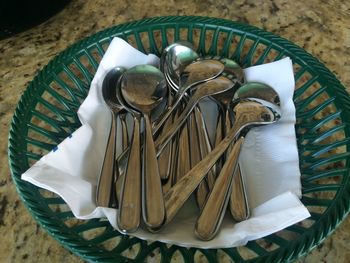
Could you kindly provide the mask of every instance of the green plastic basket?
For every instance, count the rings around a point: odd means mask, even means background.
[[[227,257],[236,262],[289,262],[308,252],[329,235],[347,214],[349,210],[349,137],[350,129],[347,122],[350,118],[350,100],[344,88],[332,73],[316,59],[292,43],[272,34],[251,26],[226,20],[201,17],[158,17],[120,25],[103,31],[77,43],[60,54],[47,65],[33,80],[23,95],[14,114],[9,137],[9,159],[12,175],[18,191],[24,202],[35,219],[55,238],[72,251],[88,261],[103,262],[126,262],[130,261],[143,262],[149,257],[154,255],[163,262],[168,262],[176,258],[182,258],[186,263],[205,258],[210,262],[216,262]],[[303,195],[302,201],[309,209],[312,217],[276,233],[249,243],[244,247],[207,250],[203,249],[187,248],[157,242],[149,243],[134,237],[122,235],[112,228],[106,219],[76,220],[69,208],[61,198],[21,180],[21,174],[80,126],[76,112],[88,92],[90,84],[100,61],[111,40],[116,36],[121,37],[144,53],[152,53],[160,55],[162,49],[174,41],[185,40],[192,42],[201,55],[218,55],[234,59],[244,67],[269,62],[289,56],[293,61],[296,83],[294,98],[297,110],[297,123],[296,128],[302,176]]]

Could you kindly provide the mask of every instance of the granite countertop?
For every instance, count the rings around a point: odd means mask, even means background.
[[[70,2],[66,8],[44,23],[24,32],[0,41],[0,161],[0,235],[2,239],[0,250],[0,262],[83,262],[79,258],[64,248],[50,236],[36,223],[22,203],[11,179],[7,157],[7,141],[8,131],[13,112],[22,93],[38,71],[60,52],[75,42],[105,28],[124,22],[161,15],[196,15],[218,17],[248,23],[270,31],[294,42],[321,60],[343,83],[350,90],[350,3],[345,0],[331,0],[289,1],[285,0],[257,1],[243,0],[193,1],[175,0],[149,2],[142,0],[126,1],[76,0]],[[334,233],[308,255],[297,262],[349,262],[350,253],[348,247],[350,240],[350,218],[348,217],[337,229]]]

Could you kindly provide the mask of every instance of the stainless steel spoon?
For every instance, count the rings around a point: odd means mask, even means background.
[[[233,117],[230,109],[232,101],[236,91],[245,83],[244,73],[242,68],[234,60],[223,58],[219,60],[225,64],[225,68],[222,74],[233,80],[235,83],[235,85],[232,89],[222,93],[211,96],[212,99],[217,103],[218,107],[218,115],[214,146],[218,145],[222,139],[226,136],[228,132],[231,128],[233,123]],[[234,219],[247,218],[249,215],[249,210],[246,202],[240,201],[235,199],[235,204],[246,204],[245,209],[243,207],[238,207],[235,205]],[[220,174],[220,172],[226,159],[226,153],[221,157],[216,164],[216,175]],[[215,179],[208,177],[208,181],[213,183],[209,183],[209,190],[211,191],[214,185]],[[240,173],[240,168],[238,164],[235,178],[241,178]],[[243,183],[236,183],[243,187]],[[242,191],[242,196],[244,188],[240,188]],[[227,152],[231,152],[230,147]],[[238,212],[237,208],[240,208]],[[207,195],[210,193],[208,191]]]
[[[225,163],[203,208],[196,222],[195,227],[195,232],[196,236],[205,241],[210,240],[215,236],[220,226],[226,210],[227,204],[229,199],[228,197],[233,185],[232,180],[233,176],[229,176],[234,173],[237,168],[237,161],[243,141],[245,139],[239,138],[235,143],[232,148],[230,153]]]
[[[201,240],[210,240],[215,237],[215,236],[218,231],[225,213],[230,196],[232,196],[231,191],[235,191],[236,187],[232,189],[235,173],[238,163],[238,159],[241,147],[244,141],[244,138],[250,127],[245,127],[245,129],[239,133],[241,136],[233,147],[220,173],[201,213],[195,225],[195,233]],[[274,123],[276,120],[276,115],[270,114],[261,114],[261,124],[256,124],[253,126],[260,126]],[[241,126],[246,121],[236,114],[235,113],[236,119],[234,126]],[[267,101],[262,101],[262,104],[269,105]],[[271,105],[274,107],[278,105]],[[250,116],[245,117],[249,118]]]
[[[225,129],[230,129],[232,125],[231,117],[229,114],[228,107],[229,107],[235,92],[244,80],[244,76],[243,71],[236,62],[232,60],[224,58],[220,59],[220,58],[213,57],[213,59],[217,59],[224,64],[224,69],[221,75],[231,79],[235,83],[232,89],[230,89],[222,93],[215,94],[209,97],[214,99],[217,103],[219,107],[219,113],[216,132],[215,145],[216,145],[225,137],[226,133]],[[208,176],[200,184],[196,192],[197,202],[202,209],[209,193],[213,187],[216,179],[216,174],[218,174],[221,169],[224,159],[224,155],[215,165],[209,172]],[[207,155],[211,151],[211,147],[210,142],[207,141],[210,139],[207,139],[206,145],[210,145],[209,147],[207,146],[207,151],[205,151],[205,147],[201,147],[201,159]],[[205,143],[201,143],[200,146],[205,145]]]
[[[177,170],[176,168],[174,183],[178,180],[202,159],[212,149],[207,130],[200,108],[196,106],[185,127],[181,130],[178,143],[178,155],[174,159],[182,161],[177,161]],[[188,43],[175,43],[167,48],[163,60],[164,65],[163,70],[169,85],[174,91],[175,93],[179,93],[179,81],[184,69],[191,63],[199,57],[197,53],[193,50],[193,46]],[[204,203],[208,189],[205,181],[203,181],[196,192],[196,198],[198,206],[201,207]],[[170,142],[161,153],[167,152],[172,144]],[[213,174],[209,178],[214,178],[214,171],[209,171]],[[197,86],[192,86],[189,90],[190,94],[192,87],[194,90]],[[187,93],[184,97],[188,99]],[[188,160],[190,160],[190,165],[188,165]]]
[[[139,65],[127,70],[120,79],[121,93],[126,103],[141,113],[142,113],[145,126],[142,167],[142,214],[144,223],[151,229],[158,229],[163,223],[165,219],[165,212],[162,188],[155,148],[153,140],[152,127],[150,117],[152,110],[156,108],[166,97],[168,91],[163,73],[155,67],[148,65]],[[129,165],[134,165],[129,159]]]
[[[194,51],[194,47],[190,43],[182,41],[174,43],[165,48],[160,59],[160,68],[166,78],[168,84],[174,91],[176,95],[178,87],[175,90],[174,81],[178,82],[178,79],[184,68],[198,58],[198,54]],[[178,139],[172,143],[169,143],[164,149],[158,159],[160,175],[163,180],[173,180],[173,178],[169,179],[170,175],[175,175],[181,173],[182,168],[186,170],[187,165],[180,165],[176,170],[177,174],[171,171],[174,162],[179,163],[177,160],[182,158],[182,154],[185,155],[183,159],[185,164],[189,161],[188,154],[189,150],[188,143],[188,128],[184,127]],[[174,117],[168,118],[163,127],[163,129],[168,129],[172,122]],[[178,156],[172,155],[172,147],[178,147],[174,145],[179,145]],[[173,106],[172,100],[169,100],[168,106]],[[176,76],[177,80],[171,78]]]
[[[250,215],[250,211],[245,188],[244,182],[239,165],[238,165],[233,177],[233,183],[232,190],[230,195],[229,208],[232,216],[235,221],[242,221],[247,219]],[[251,98],[260,99],[271,103],[275,105],[280,106],[280,100],[277,92],[271,87],[265,84],[257,82],[249,82],[239,88],[235,93],[234,97],[234,101],[241,99]]]
[[[217,145],[225,136],[225,127],[230,129],[232,125],[232,116],[229,116],[229,110],[230,105],[235,93],[245,82],[244,77],[244,73],[241,67],[234,61],[230,59],[224,58],[220,60],[226,65],[222,74],[226,76],[236,83],[233,89],[229,90],[224,93],[218,94],[211,96],[217,103],[219,108],[219,113],[217,127],[217,132],[214,145]]]
[[[117,67],[110,70],[106,75],[103,82],[102,87],[102,95],[105,102],[109,108],[111,115],[111,124],[104,158],[98,182],[96,194],[96,202],[97,206],[108,207],[115,207],[117,203],[115,193],[115,182],[119,176],[119,170],[115,161],[116,145],[116,116],[119,114],[125,116],[125,108],[121,105],[116,96],[116,84],[125,69],[120,67]],[[123,134],[124,133],[128,131],[123,130]],[[122,124],[123,127],[123,121]]]
[[[141,175],[142,171],[141,164],[141,138],[140,134],[141,118],[141,114],[137,111],[129,106],[127,102],[124,99],[121,93],[120,79],[117,85],[117,97],[119,101],[133,116],[133,130],[131,139],[130,148],[128,151],[128,155],[123,172],[118,179],[116,184],[117,186],[117,192],[119,204],[119,209],[117,217],[117,224],[120,230],[126,233],[128,233],[136,231],[140,224],[142,206],[141,203]]]
[[[172,220],[178,211],[203,179],[205,178],[206,174],[236,138],[243,129],[254,125],[269,124],[278,120],[280,115],[279,109],[269,103],[262,101],[254,101],[246,99],[248,100],[243,100],[236,104],[233,110],[236,117],[236,123],[219,145],[200,162],[179,181],[171,188],[167,192],[164,197],[166,210],[166,224]]]
[[[230,116],[230,112],[229,108],[234,95],[237,89],[245,82],[244,77],[244,73],[241,67],[234,61],[226,58],[222,58],[219,60],[225,64],[225,68],[222,74],[233,80],[236,83],[233,89],[225,92],[225,93],[215,95],[210,97],[217,103],[218,107],[218,115],[214,145],[219,144],[221,140],[225,137],[227,132],[232,126],[232,116]],[[219,174],[223,164],[225,157],[223,156],[216,165],[217,174]]]

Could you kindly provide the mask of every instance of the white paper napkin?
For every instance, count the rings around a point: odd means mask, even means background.
[[[242,151],[240,162],[246,183],[250,205],[252,209],[252,217],[248,220],[235,225],[229,215],[225,216],[220,232],[215,239],[205,242],[198,240],[193,233],[194,225],[198,212],[193,200],[189,200],[170,224],[160,232],[155,235],[141,229],[131,235],[144,239],[156,240],[179,245],[206,248],[221,248],[242,245],[249,241],[275,232],[304,219],[310,216],[307,210],[302,204],[298,198],[301,192],[298,156],[294,127],[295,119],[295,111],[292,99],[294,88],[294,81],[292,65],[290,58],[286,58],[276,62],[250,68],[245,70],[246,77],[250,81],[259,81],[271,85],[280,94],[282,107],[282,119],[278,123],[261,128],[254,128],[248,135]],[[109,208],[95,207],[95,191],[106,145],[111,117],[102,99],[101,86],[105,75],[112,67],[119,66],[128,68],[140,64],[152,64],[157,66],[160,60],[154,55],[146,55],[134,49],[121,39],[115,38],[111,43],[99,66],[90,88],[88,96],[79,109],[78,114],[82,126],[60,144],[52,151],[43,157],[27,171],[22,175],[22,179],[60,195],[70,207],[74,215],[80,219],[107,217],[111,224],[116,228],[116,218],[117,210]],[[212,109],[213,105],[208,104],[205,110]]]

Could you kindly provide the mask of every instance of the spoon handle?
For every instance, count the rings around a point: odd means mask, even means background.
[[[209,240],[213,239],[217,232],[221,224],[223,217],[225,213],[229,198],[229,194],[232,188],[233,174],[237,167],[238,162],[238,158],[240,151],[244,139],[242,136],[234,145],[221,171],[207,200],[203,209],[200,214],[195,226],[195,233],[200,239],[205,240]]]
[[[164,182],[162,186],[163,194],[164,194],[175,184],[176,172],[177,166],[178,146],[177,148],[179,136],[176,136],[171,143],[172,145],[172,150],[171,154],[172,158],[170,165],[170,173],[168,178],[165,183]]]
[[[218,107],[218,114],[216,127],[215,132],[216,130],[215,136],[214,147],[216,147],[222,140],[225,136],[225,131],[223,119],[224,118],[223,113],[222,107]],[[224,161],[224,157],[220,158],[216,164],[215,169],[215,173],[218,175],[220,172],[222,168]]]
[[[191,167],[194,167],[197,163],[201,161],[201,155],[199,134],[199,128],[196,122],[195,114],[193,111],[189,118],[190,128],[190,153]],[[197,188],[195,192],[196,202],[199,208],[201,209],[205,201],[207,193],[208,193],[208,188],[206,180],[203,180]]]
[[[179,119],[180,115],[178,118],[174,119],[174,121],[171,125],[164,127],[164,131],[168,134],[170,134],[169,130],[171,129],[171,131],[175,130],[171,137],[165,138],[163,132],[161,134],[156,140],[155,144],[156,150],[156,156],[159,158],[164,148],[173,137],[176,133],[176,131],[181,127],[178,127],[174,126],[174,123],[179,123],[178,119]],[[121,182],[126,169],[128,158],[127,158],[129,150],[127,147],[119,156],[118,156],[116,161],[119,165],[119,174],[121,175],[119,179],[118,180],[117,185],[121,185]],[[168,140],[166,142],[162,144],[162,148],[161,150],[157,150],[157,140],[158,142],[160,137],[161,137]],[[153,135],[157,133],[161,126],[159,122],[153,129],[152,132]],[[164,120],[168,118],[173,111],[166,112],[165,116],[163,118]],[[186,116],[182,120],[180,126],[186,120]],[[191,110],[193,109],[194,105],[193,105],[192,109],[190,109],[189,108],[189,113],[188,112],[187,117]],[[163,163],[161,167],[162,170],[168,167],[164,168]],[[182,117],[185,114],[181,114]],[[167,114],[170,113],[169,115]],[[162,124],[164,123],[163,121]],[[117,188],[118,189],[121,187]]]
[[[159,173],[162,180],[167,180],[170,176],[171,171],[172,151],[172,146],[173,146],[170,142],[165,148],[158,158],[159,169]]]
[[[156,140],[155,143],[155,147],[157,155],[159,155],[176,133],[182,126],[193,109],[198,102],[199,98],[194,94],[189,100],[185,108],[181,113],[179,117],[175,120],[169,129],[163,131],[160,135]]]
[[[177,134],[172,140],[171,145],[171,155],[170,170],[170,174],[167,180],[163,185],[162,187],[163,191],[163,193],[166,193],[176,182],[177,166],[179,161],[178,158],[179,146],[178,148],[179,142],[179,138],[180,136],[178,132]],[[176,120],[180,113],[181,112],[177,111],[174,114],[172,122],[173,121],[174,122]]]
[[[234,173],[233,178],[233,184],[232,189],[229,200],[229,208],[232,216],[235,221],[239,222],[248,219],[250,215],[249,207],[246,193],[244,181],[242,176],[241,169],[238,162],[237,167]],[[231,127],[231,116],[230,118],[231,111],[228,109],[226,109],[226,134],[228,131],[229,127]],[[232,144],[227,151],[230,153]]]
[[[121,231],[129,233],[136,231],[139,226],[140,222],[141,208],[141,155],[140,132],[140,116],[134,116],[134,124],[130,150],[122,185],[122,188],[120,196],[120,201],[119,212],[117,220],[117,224]]]
[[[173,144],[169,143],[165,148],[158,158],[159,171],[161,179],[167,181],[170,176],[171,172],[172,160],[173,160],[172,151]],[[168,129],[172,123],[174,119],[174,113],[173,116],[169,117],[165,123],[164,124],[163,129]],[[173,105],[172,104],[173,99],[171,95],[169,95],[168,102],[169,105]],[[154,135],[154,129],[152,129],[153,133]]]
[[[192,193],[197,187],[200,183],[205,177],[208,172],[229,146],[231,143],[237,136],[242,127],[238,124],[238,120],[226,137],[214,149],[184,176],[171,188],[168,191],[164,196],[166,212],[166,223],[170,222]]]
[[[175,111],[180,104],[181,101],[185,94],[185,92],[180,93],[179,91],[172,102],[172,105],[167,107],[163,113],[161,117],[155,125],[153,129],[153,133],[156,134],[167,120],[168,120]]]
[[[96,198],[96,202],[97,206],[106,207],[110,207],[111,205],[112,190],[114,178],[114,172],[117,172],[115,168],[115,155],[116,133],[116,124],[115,115],[111,110],[111,125],[106,147],[105,154],[101,170],[97,187]]]
[[[199,107],[197,105],[194,110],[196,124],[198,128],[200,155],[201,159],[203,159],[206,155],[212,151],[212,146],[209,137],[206,125],[201,111]],[[215,182],[216,178],[215,171],[216,167],[215,169],[216,164],[208,173],[207,177],[207,181],[208,189],[211,190]],[[209,194],[209,190],[205,195],[205,199],[206,199],[208,194]]]
[[[177,160],[175,174],[175,179],[174,177],[175,182],[181,179],[181,177],[187,173],[191,168],[190,157],[190,145],[189,147],[190,140],[189,136],[190,136],[191,129],[189,129],[188,122],[186,122],[183,127],[179,132],[178,143],[177,147],[178,147],[177,157],[176,158]],[[171,143],[167,144],[171,146]]]
[[[123,174],[121,174],[119,168],[119,164],[117,160],[115,160],[115,174],[113,191],[114,201],[114,207],[118,208],[119,203],[120,199],[120,195],[123,181]],[[126,113],[120,111],[119,116],[118,114],[121,124],[121,137],[122,143],[121,141],[122,147],[122,151],[123,151],[129,147],[129,140],[128,129],[126,121]]]
[[[248,219],[250,215],[249,207],[246,193],[244,181],[242,175],[239,164],[234,174],[232,190],[230,196],[229,206],[231,214],[234,220],[238,222]]]
[[[152,133],[151,122],[148,114],[144,114],[145,128],[145,142],[143,152],[143,161],[142,163],[143,167],[142,182],[142,208],[143,220],[147,227],[155,231],[159,229],[164,222],[165,216],[165,211],[163,195],[161,181],[159,173],[159,169],[154,144]]]
[[[126,113],[120,113],[119,116],[119,118],[121,122],[121,126],[122,130],[121,129],[122,141],[122,149],[123,151],[126,150],[129,145],[129,138],[127,126],[126,119]]]

